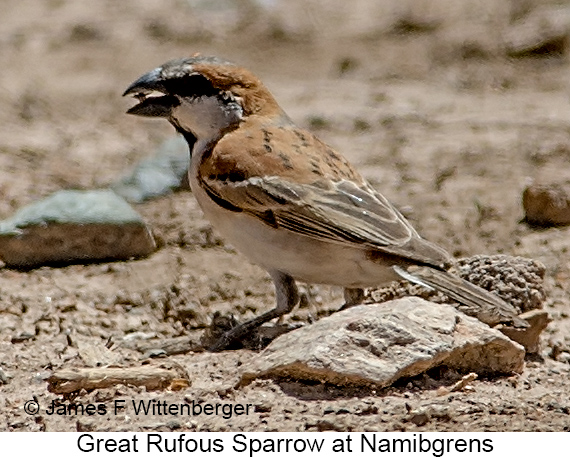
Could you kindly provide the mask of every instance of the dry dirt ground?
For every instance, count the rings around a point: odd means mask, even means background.
[[[35,269],[31,271],[0,269],[0,431],[33,431],[116,430],[284,431],[329,430],[353,431],[430,430],[570,430],[569,329],[570,245],[569,228],[534,229],[522,223],[521,192],[529,181],[549,182],[570,180],[570,66],[564,42],[549,55],[509,57],[505,43],[516,21],[565,2],[532,1],[371,1],[137,0],[82,2],[67,0],[4,0],[0,29],[0,218],[59,189],[104,188],[127,172],[173,133],[168,123],[125,116],[131,102],[119,96],[133,79],[167,60],[197,52],[219,55],[249,67],[263,79],[292,118],[344,153],[372,183],[402,209],[424,236],[446,247],[457,256],[499,253],[528,256],[547,265],[548,309],[554,319],[543,335],[542,356],[528,360],[523,375],[476,380],[472,390],[438,397],[435,390],[458,379],[443,370],[382,390],[348,389],[289,381],[260,381],[234,389],[239,366],[256,354],[247,350],[179,355],[143,361],[141,353],[122,346],[123,341],[199,334],[215,311],[234,312],[242,320],[273,306],[273,289],[267,275],[222,241],[202,215],[190,192],[181,192],[135,206],[152,227],[161,247],[152,257],[136,261]],[[184,391],[153,391],[123,386],[81,393],[74,402],[105,404],[107,415],[50,415],[46,411],[51,402],[62,398],[47,391],[46,378],[57,369],[87,366],[83,349],[112,345],[113,363],[126,367],[148,363],[180,367],[188,373],[193,385]],[[115,400],[151,400],[179,403],[190,402],[253,404],[250,414],[232,417],[136,415],[131,406],[115,415],[112,410]],[[307,300],[288,319],[303,323],[341,305],[341,291],[323,286],[305,287]],[[27,415],[23,404],[33,398],[41,405],[38,415]]]

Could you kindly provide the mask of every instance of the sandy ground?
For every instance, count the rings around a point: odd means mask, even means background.
[[[47,391],[46,379],[54,370],[87,366],[84,348],[113,347],[111,363],[126,366],[143,364],[141,353],[121,346],[124,337],[170,337],[201,332],[215,311],[233,312],[242,320],[273,306],[272,284],[264,271],[250,264],[212,230],[189,192],[181,192],[136,206],[162,244],[150,258],[131,262],[69,266],[28,271],[0,270],[0,368],[5,375],[0,383],[0,430],[38,431],[111,430],[289,431],[494,430],[570,430],[569,370],[570,276],[568,228],[537,230],[522,224],[521,192],[529,181],[548,182],[570,180],[570,69],[567,55],[509,58],[504,43],[520,18],[565,2],[532,1],[432,2],[407,1],[303,2],[140,0],[77,2],[62,0],[4,0],[0,26],[0,218],[61,188],[102,188],[117,180],[173,133],[168,123],[125,116],[131,102],[119,96],[133,79],[167,60],[197,52],[219,55],[250,68],[268,85],[289,115],[346,155],[370,181],[404,211],[421,233],[458,256],[499,253],[528,256],[547,265],[548,309],[554,320],[543,336],[543,354],[528,361],[523,375],[474,381],[472,390],[438,398],[435,390],[458,379],[443,370],[380,391],[284,381],[261,381],[235,389],[238,367],[256,354],[247,350],[181,355],[150,360],[151,364],[176,366],[187,372],[193,384],[186,390],[152,392],[124,386],[82,393],[73,400],[78,404],[105,404],[106,414],[49,414],[49,405],[62,398]],[[228,416],[136,414],[133,403],[152,399],[174,403],[196,402],[253,405],[248,414]],[[323,286],[306,286],[307,303],[288,318],[288,322],[305,322],[341,305],[341,291]],[[27,415],[23,407],[29,399],[39,402],[39,414]],[[126,401],[126,410],[113,413],[116,400]],[[427,421],[413,413],[428,410]]]

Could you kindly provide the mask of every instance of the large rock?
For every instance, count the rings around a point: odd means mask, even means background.
[[[416,376],[436,366],[444,365],[462,372],[475,372],[481,374],[505,374],[523,371],[525,351],[523,347],[509,339],[500,332],[487,326],[476,319],[465,315],[448,305],[432,303],[416,297],[409,297],[380,304],[362,305],[337,313],[314,324],[291,332],[276,339],[257,357],[242,369],[242,382],[247,383],[256,378],[275,377],[284,377],[302,380],[313,380],[342,385],[374,385],[382,388],[390,385],[400,378]]]
[[[12,217],[0,223],[0,259],[9,267],[27,268],[56,263],[69,263],[109,259],[126,259],[147,255],[155,250],[156,244],[149,229],[137,212],[123,199],[110,190],[97,190],[93,191],[60,191],[49,197],[21,209]]]

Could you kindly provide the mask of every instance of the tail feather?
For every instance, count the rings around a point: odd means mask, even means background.
[[[529,327],[528,323],[519,317],[515,308],[496,295],[457,276],[444,271],[426,266],[418,267],[411,267],[406,270],[395,265],[394,271],[403,278],[409,281],[441,292],[460,303],[460,309],[466,314],[477,318],[487,324],[493,326],[500,323],[512,325],[519,328]]]

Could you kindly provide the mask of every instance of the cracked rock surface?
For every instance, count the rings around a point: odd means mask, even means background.
[[[399,379],[416,376],[441,364],[461,372],[475,372],[481,374],[504,374],[523,372],[525,351],[523,347],[476,319],[464,315],[451,306],[431,303],[416,297],[410,297],[391,301],[381,304],[363,305],[345,310],[323,319],[312,325],[291,332],[276,339],[262,353],[243,368],[241,381],[246,383],[257,378],[290,378],[298,380],[313,380],[339,385],[372,385],[380,387],[389,386]]]

